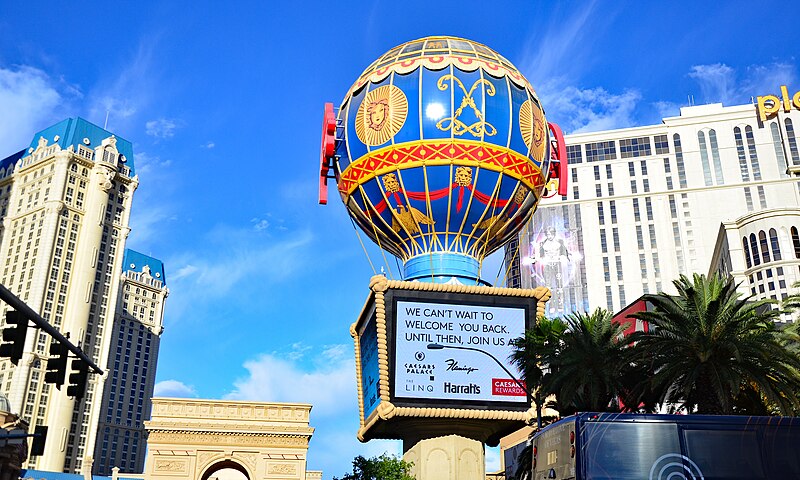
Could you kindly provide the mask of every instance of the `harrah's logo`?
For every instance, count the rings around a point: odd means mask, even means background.
[[[762,123],[777,113],[783,107],[784,112],[789,112],[794,104],[795,109],[800,110],[800,91],[795,92],[791,98],[790,98],[787,86],[780,86],[781,98],[777,96],[773,95],[757,96],[757,113]]]
[[[492,394],[500,396],[526,396],[527,394],[525,390],[515,381],[511,379],[502,379],[492,378]]]

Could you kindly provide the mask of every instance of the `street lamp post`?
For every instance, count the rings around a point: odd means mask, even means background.
[[[473,351],[481,353],[489,357],[501,367],[505,373],[511,377],[519,387],[523,389],[526,393],[528,400],[532,402],[533,395],[526,385],[513,374],[495,357],[487,351],[472,347],[455,346],[451,345],[445,345],[437,343],[429,343],[426,349],[433,350],[452,349]],[[542,429],[541,408],[537,402],[536,406],[537,412],[537,428]]]

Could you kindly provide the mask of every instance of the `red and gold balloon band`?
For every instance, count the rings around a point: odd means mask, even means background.
[[[530,159],[510,149],[494,146],[490,147],[483,143],[459,140],[427,140],[405,143],[400,146],[392,146],[371,152],[352,162],[341,174],[338,185],[339,191],[347,197],[360,185],[380,175],[398,170],[427,166],[447,165],[472,166],[498,172],[516,179],[533,191],[539,190],[545,184],[545,175]]]

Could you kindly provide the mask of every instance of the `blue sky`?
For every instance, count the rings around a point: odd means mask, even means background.
[[[335,197],[326,208],[316,204],[318,153],[323,102],[339,103],[356,76],[380,54],[407,40],[438,34],[466,37],[492,47],[517,65],[538,91],[550,120],[559,123],[568,133],[650,124],[672,115],[693,95],[696,104],[721,101],[728,105],[750,102],[751,96],[777,92],[780,83],[798,91],[798,31],[794,26],[800,7],[790,2],[633,2],[446,1],[302,2],[123,2],[20,2],[0,0],[0,159],[26,146],[34,132],[69,116],[81,116],[102,126],[108,111],[108,129],[133,142],[140,188],[136,191],[128,247],[164,260],[170,291],[158,367],[157,395],[313,402],[312,425],[317,428],[309,455],[309,468],[325,470],[325,478],[345,473],[353,456],[399,451],[398,442],[358,443],[355,377],[349,326],[362,308],[372,270],[341,203]],[[483,272],[486,280],[497,281],[497,260]],[[367,250],[378,267],[384,260],[374,247]],[[496,451],[489,452],[490,469],[498,466]]]

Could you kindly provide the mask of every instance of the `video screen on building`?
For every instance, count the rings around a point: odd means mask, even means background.
[[[521,373],[510,361],[512,340],[522,337],[535,308],[529,299],[511,299],[505,296],[503,305],[495,302],[477,303],[475,297],[468,302],[421,298],[396,298],[392,303],[394,355],[393,362],[393,397],[396,404],[437,402],[443,406],[467,406],[475,404],[527,408],[528,402],[526,391],[512,378],[521,379]],[[503,370],[503,366],[512,373],[513,377]],[[516,300],[519,305],[507,304]]]

